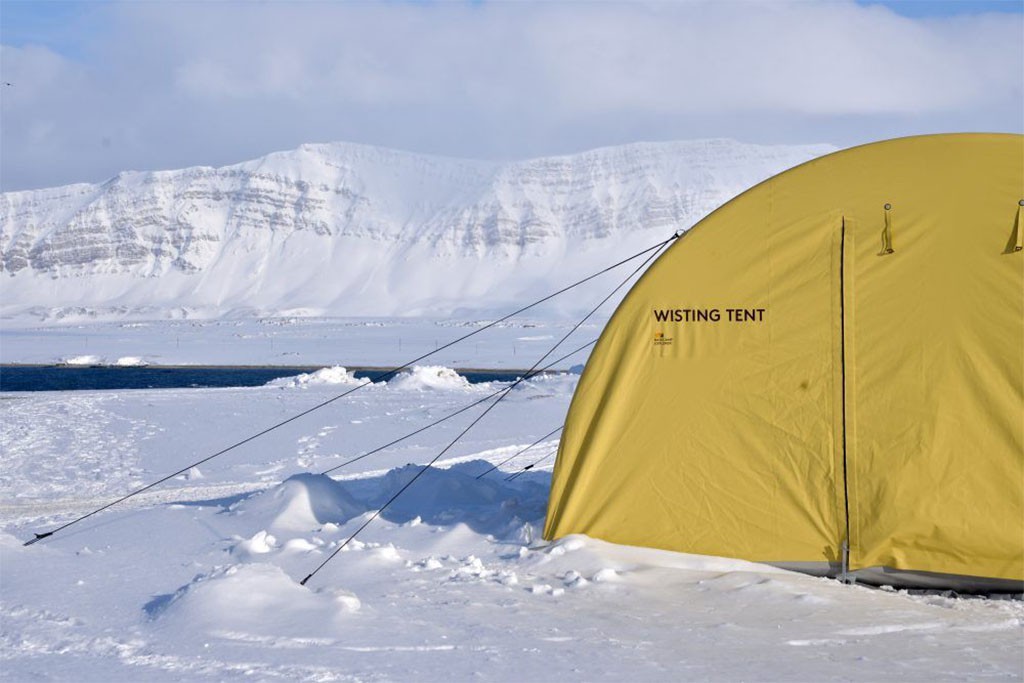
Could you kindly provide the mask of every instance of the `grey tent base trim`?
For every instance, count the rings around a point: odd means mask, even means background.
[[[875,586],[890,586],[897,588],[940,590],[951,590],[962,593],[1007,593],[1024,594],[1024,581],[1016,580],[897,569],[881,566],[861,569],[849,573],[848,576],[860,583]],[[839,578],[842,572],[841,565],[822,562],[770,562],[772,566],[822,577]]]

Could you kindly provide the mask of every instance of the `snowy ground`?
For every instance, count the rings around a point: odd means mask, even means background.
[[[365,389],[30,548],[21,541],[349,388],[344,374],[336,371],[261,388],[4,394],[0,398],[0,620],[0,668],[4,680],[134,681],[139,680],[796,680],[1021,680],[1024,676],[1024,605],[1020,601],[953,598],[855,587],[744,562],[616,546],[578,536],[545,545],[540,537],[553,457],[509,483],[504,476],[553,451],[557,441],[546,442],[479,480],[476,476],[561,424],[576,380],[572,375],[538,379],[520,387],[303,588],[298,583],[417,471],[406,464],[428,462],[478,413],[477,409],[324,478],[321,472],[491,393],[501,385],[466,385],[447,373],[429,370]],[[147,350],[103,347],[100,356],[154,358]],[[4,360],[28,360],[29,344],[10,349],[5,336]],[[388,365],[397,356],[389,355],[360,357],[355,362]],[[554,331],[518,329],[511,335],[546,336]],[[64,352],[42,343],[40,354]]]
[[[219,365],[325,366],[332,365],[389,367],[430,352],[452,340],[479,329],[494,319],[435,319],[413,318],[350,319],[336,318],[276,318],[228,320],[85,321],[73,323],[39,323],[26,319],[4,321],[0,329],[0,363],[58,364],[96,364]],[[575,319],[550,320],[542,318],[508,320],[430,358],[430,362],[461,368],[527,368],[571,328]],[[608,315],[588,321],[576,332],[577,346],[598,337]],[[585,353],[563,367],[585,361]]]

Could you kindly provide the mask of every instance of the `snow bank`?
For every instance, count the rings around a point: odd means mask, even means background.
[[[571,371],[567,373],[557,372],[540,374],[518,384],[512,392],[509,398],[526,398],[531,399],[556,396],[571,396],[574,392],[580,378],[580,373]]]
[[[428,520],[440,513],[457,508],[464,509],[468,507],[491,506],[500,501],[502,496],[511,493],[497,480],[484,478],[478,479],[466,472],[467,468],[464,464],[459,470],[430,468],[388,509],[396,512],[402,510],[411,516],[418,516]],[[382,504],[410,481],[423,467],[411,464],[389,471],[383,479],[377,503]],[[478,461],[477,474],[485,471],[490,465],[484,461]]]
[[[305,373],[292,377],[279,378],[268,382],[265,386],[274,386],[284,388],[290,388],[329,385],[356,385],[368,381],[355,378],[354,374],[341,366],[335,366],[320,369],[312,373]]]
[[[293,476],[281,483],[235,504],[231,509],[235,514],[249,517],[255,525],[264,530],[295,531],[310,531],[328,523],[341,524],[364,512],[366,508],[353,499],[339,483],[324,475],[306,473]]]
[[[62,358],[58,361],[58,365],[81,367],[102,366],[125,367],[144,367],[148,365],[147,361],[140,357],[134,356],[126,356],[120,357],[110,364],[103,357],[96,355],[79,355]]]
[[[148,362],[139,357],[133,356],[125,356],[117,359],[113,364],[114,366],[121,367],[144,367],[148,365]]]
[[[467,379],[450,368],[442,366],[416,366],[407,371],[400,373],[386,384],[389,388],[403,390],[469,390],[474,388]]]
[[[491,463],[483,460],[473,460],[444,469],[431,467],[387,509],[383,516],[390,521],[401,523],[420,521],[428,524],[441,525],[464,523],[477,532],[506,537],[517,534],[524,520],[540,524],[543,520],[548,493],[544,487],[524,486],[507,483],[498,475],[475,478],[490,469]],[[390,471],[384,476],[377,494],[370,502],[373,507],[380,506],[413,478],[422,468],[418,465],[408,465]]]
[[[535,553],[527,564],[533,567],[550,564],[571,566],[592,576],[590,580],[598,582],[618,580],[623,574],[631,574],[643,568],[657,568],[691,572],[696,575],[708,575],[708,579],[700,579],[701,584],[710,585],[714,582],[727,583],[731,580],[724,577],[737,577],[736,586],[744,587],[751,583],[750,576],[756,576],[759,582],[767,575],[793,575],[790,571],[769,565],[734,558],[700,555],[655,549],[614,544],[580,534],[570,534],[551,543],[540,553]],[[735,586],[724,588],[730,590]]]
[[[100,356],[92,355],[80,355],[63,358],[58,362],[60,365],[73,366],[91,366],[102,365],[104,361]]]
[[[158,598],[150,602],[146,609],[152,618],[165,626],[177,626],[189,632],[202,631],[236,639],[240,636],[272,636],[286,634],[291,637],[321,635],[342,622],[345,615],[359,610],[359,599],[346,591],[332,590],[314,592],[303,587],[275,565],[259,563],[219,567],[208,573],[199,575],[168,598]]]
[[[193,466],[187,471],[183,474],[175,478],[185,481],[191,481],[200,480],[204,478],[203,474],[198,467]]]

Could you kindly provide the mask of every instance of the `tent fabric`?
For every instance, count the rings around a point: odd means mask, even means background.
[[[545,538],[581,533],[613,542],[774,563],[838,567],[846,541],[850,570],[873,568],[1024,581],[1024,252],[1017,250],[1024,183],[1024,135],[959,134],[914,137],[875,143],[822,157],[767,180],[718,209],[673,244],[644,274],[612,316],[590,358],[571,404],[554,471]]]

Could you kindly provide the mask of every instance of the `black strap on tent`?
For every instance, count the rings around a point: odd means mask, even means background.
[[[303,586],[347,546],[410,487],[464,436],[521,383],[525,380],[521,376],[501,392],[493,402],[393,495],[309,574],[299,582]],[[528,370],[527,374],[534,371],[589,318],[620,289],[658,255],[664,247],[678,237],[677,233],[670,239],[664,242],[592,309],[582,318],[561,338]]]
[[[416,430],[385,444],[322,472],[322,474],[326,475],[386,449],[448,420],[460,414],[497,396],[505,390],[503,388],[475,401]],[[592,340],[558,359],[531,373],[524,373],[523,379],[527,380],[544,372],[579,352],[596,343],[597,340]]]
[[[652,252],[656,254],[667,245],[679,237],[680,233],[675,233],[669,238],[660,242],[538,300],[441,346],[390,370],[381,373],[354,387],[246,438],[232,444],[220,450],[98,508],[53,529],[47,532],[35,533],[33,538],[22,544],[28,546],[33,544],[165,482],[211,460],[242,446],[351,394],[369,384],[385,380],[421,361],[545,302],[642,256]],[[644,263],[651,261],[650,256]]]
[[[492,466],[484,472],[477,476],[476,479],[480,479],[495,470],[509,462],[523,453],[529,450],[548,439],[556,433],[564,428],[563,424],[531,444],[521,449],[508,458]]]

